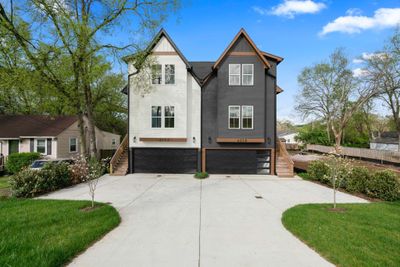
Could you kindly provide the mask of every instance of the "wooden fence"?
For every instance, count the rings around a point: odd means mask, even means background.
[[[381,163],[388,162],[399,164],[400,162],[400,152],[396,151],[375,150],[371,149],[361,148],[346,147],[342,147],[342,153],[343,155],[355,158],[366,159],[380,161]],[[320,145],[315,145],[307,144],[307,151],[314,151],[322,153],[329,153],[335,150],[333,147]]]

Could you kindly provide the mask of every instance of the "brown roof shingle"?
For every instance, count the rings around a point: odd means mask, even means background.
[[[33,115],[0,115],[0,138],[18,138],[22,136],[49,136],[53,137],[57,136],[67,128],[77,121],[77,116],[55,116]]]

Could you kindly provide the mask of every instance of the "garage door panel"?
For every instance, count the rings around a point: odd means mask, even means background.
[[[196,149],[164,149],[158,148],[156,149],[134,149],[133,154],[133,168],[134,172],[139,173],[195,173],[197,169],[198,153]]]

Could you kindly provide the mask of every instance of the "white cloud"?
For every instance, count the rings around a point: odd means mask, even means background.
[[[382,58],[389,56],[385,53],[371,53],[363,52],[361,56],[352,60],[353,63],[356,64],[360,64],[365,63],[365,61],[375,58],[379,58],[384,59]]]
[[[374,16],[370,17],[366,16],[362,16],[353,12],[348,13],[348,15],[339,17],[333,21],[324,26],[322,31],[319,35],[325,35],[329,33],[336,32],[348,33],[349,34],[359,33],[364,30],[373,29],[380,29],[393,27],[397,26],[400,22],[400,8],[380,8],[375,11]]]
[[[360,16],[362,14],[362,10],[358,8],[350,8],[352,9],[349,9],[346,11],[346,15],[351,16]]]
[[[367,75],[368,73],[365,69],[359,68],[357,68],[353,70],[353,76],[356,77],[363,77]]]
[[[313,0],[284,0],[282,3],[274,7],[270,10],[266,9],[256,6],[253,7],[253,10],[261,15],[271,15],[282,16],[290,18],[294,18],[298,14],[313,14],[317,13],[327,7],[324,3],[312,1]]]
[[[364,63],[364,60],[363,59],[355,58],[355,60],[354,58],[352,62],[355,64],[360,64]]]

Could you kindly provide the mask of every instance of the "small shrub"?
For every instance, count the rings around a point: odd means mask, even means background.
[[[373,174],[370,180],[367,184],[366,192],[368,196],[375,198],[379,198],[383,200],[390,201],[400,200],[400,181],[398,176],[394,172],[387,170],[383,171],[378,171]]]
[[[353,168],[352,172],[350,174],[346,179],[345,186],[346,190],[353,193],[355,192],[360,193],[366,193],[366,189],[371,177],[370,171],[367,168],[363,167],[358,167],[358,166]]]
[[[69,166],[71,173],[71,181],[73,184],[77,184],[80,183],[86,179],[86,178],[89,174],[89,166],[87,161],[85,157],[81,156],[80,156],[75,159],[74,158],[74,163]]]
[[[12,192],[12,195],[16,197],[32,197],[36,194],[37,182],[39,179],[39,171],[37,171],[26,168],[17,173],[10,178],[10,184]]]
[[[209,174],[206,172],[196,172],[195,177],[196,178],[200,179],[204,179],[209,177]]]
[[[329,183],[330,180],[328,179],[327,181],[326,177],[329,173],[329,166],[323,161],[320,160],[316,161],[312,161],[309,165],[307,169],[307,171],[309,175],[310,180],[314,180],[319,181],[325,183]]]
[[[13,174],[17,173],[23,169],[25,167],[29,166],[33,161],[38,159],[41,157],[40,153],[32,152],[26,152],[22,153],[16,153],[9,155],[5,165],[6,170],[10,173]]]

